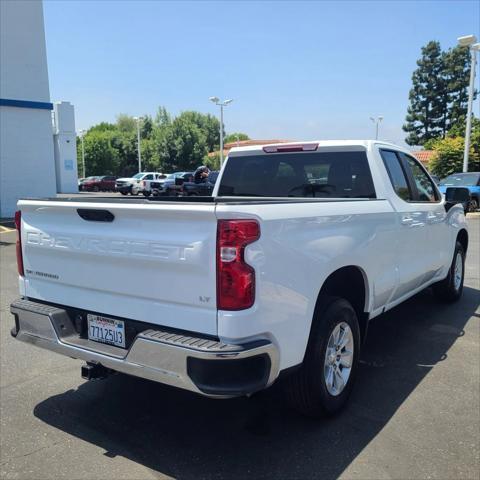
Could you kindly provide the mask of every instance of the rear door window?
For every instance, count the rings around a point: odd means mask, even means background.
[[[218,196],[256,196],[289,197],[348,198],[376,198],[374,186],[365,151],[344,151],[320,152],[303,152],[230,157],[227,162],[219,190]]]
[[[398,157],[396,152],[387,150],[381,150],[380,152],[389,177],[392,185],[397,195],[402,199],[409,202],[413,200],[413,195],[408,183],[406,175],[403,168],[399,157]]]

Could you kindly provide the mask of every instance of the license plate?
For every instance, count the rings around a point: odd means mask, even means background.
[[[125,348],[125,334],[124,321],[104,317],[99,315],[87,314],[88,328],[88,338],[91,340],[120,347]]]

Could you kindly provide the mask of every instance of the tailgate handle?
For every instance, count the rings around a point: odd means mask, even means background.
[[[97,209],[77,209],[77,212],[81,218],[88,221],[109,222],[113,222],[115,217],[111,212],[107,210]]]

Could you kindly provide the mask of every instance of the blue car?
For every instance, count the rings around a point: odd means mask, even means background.
[[[469,172],[467,173],[455,173],[450,175],[441,181],[439,185],[440,191],[444,194],[446,193],[446,189],[450,187],[465,187],[469,189],[471,198],[469,211],[475,211],[478,209],[480,202],[480,172]]]

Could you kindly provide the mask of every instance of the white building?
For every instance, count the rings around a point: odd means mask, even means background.
[[[58,193],[69,193],[78,192],[77,161],[75,122],[74,113],[74,107],[68,102],[54,102],[53,124],[54,142],[54,151],[56,174],[56,187]]]
[[[12,217],[16,208],[16,203],[19,197],[42,197],[55,196],[57,191],[76,192],[77,176],[73,106],[61,102],[54,110],[60,114],[55,121],[55,133],[52,129],[52,114],[53,106],[50,99],[42,2],[25,0],[7,1],[0,0],[0,217]],[[62,118],[65,118],[66,128],[61,127]],[[57,148],[57,159],[55,158],[54,143]]]

